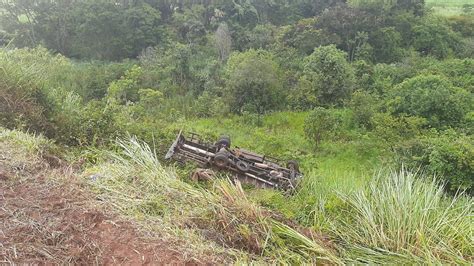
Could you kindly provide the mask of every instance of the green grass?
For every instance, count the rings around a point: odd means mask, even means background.
[[[333,196],[335,191],[349,192],[364,186],[369,178],[374,172],[384,164],[383,160],[389,154],[375,145],[373,140],[347,125],[342,136],[333,140],[324,141],[322,145],[317,149],[305,138],[303,128],[307,112],[279,112],[262,117],[259,125],[258,117],[250,116],[203,119],[184,121],[171,126],[176,130],[182,128],[186,131],[192,131],[200,134],[212,141],[222,134],[231,136],[232,145],[286,160],[295,159],[300,162],[301,169],[305,175],[300,193],[289,201],[277,193],[257,190],[250,192],[255,200],[265,206],[279,210],[289,218],[294,218],[306,225],[321,228],[327,226],[327,221],[317,213],[326,206],[337,205]],[[349,115],[345,114],[346,120],[350,120]]]
[[[22,132],[17,130],[11,130],[0,127],[0,142],[7,143],[11,147],[16,147],[16,149],[21,149],[26,154],[36,155],[44,152],[49,149],[53,148],[53,143],[51,140],[47,139],[41,135],[35,135],[27,133]]]
[[[270,156],[274,156],[283,160],[297,159],[305,171],[328,176],[344,178],[352,176],[356,177],[364,175],[376,165],[381,153],[372,145],[365,145],[372,140],[352,132],[344,133],[349,136],[342,136],[343,139],[325,141],[322,146],[317,149],[305,138],[303,128],[307,112],[279,112],[262,117],[261,125],[257,125],[258,119],[252,116],[231,116],[227,118],[220,118],[188,120],[170,126],[175,130],[182,129],[200,134],[210,141],[214,141],[220,135],[230,135],[232,142],[232,146],[240,147]]]
[[[225,180],[216,180],[205,188],[187,181],[185,176],[179,177],[173,168],[165,167],[154,149],[134,137],[117,143],[118,150],[107,154],[103,162],[89,168],[83,174],[100,201],[136,221],[148,232],[157,233],[164,238],[181,239],[191,254],[223,254],[226,258],[243,263],[302,264],[328,263],[333,264],[353,263],[390,264],[428,263],[433,264],[471,264],[474,252],[472,243],[474,229],[473,198],[461,195],[453,197],[444,194],[444,188],[432,178],[408,171],[382,171],[372,174],[377,161],[371,152],[362,153],[356,144],[350,145],[332,142],[326,144],[341,153],[334,157],[329,146],[319,152],[323,166],[307,172],[299,191],[290,197],[274,190],[256,190],[244,191],[239,183],[235,185]],[[5,143],[34,156],[52,143],[42,137],[0,128],[0,148]],[[335,247],[329,249],[320,239],[304,235],[294,227],[275,220],[264,207],[270,207],[303,224],[321,232],[335,243]],[[226,245],[206,237],[202,232],[213,232],[222,236]],[[269,119],[278,121],[284,114],[275,114]],[[305,114],[294,114],[297,119]]]
[[[445,16],[453,16],[458,15],[463,13],[463,5],[468,4],[474,4],[471,0],[426,0],[426,5],[428,8],[432,8],[434,12]]]
[[[472,244],[474,228],[473,199],[462,195],[451,197],[445,195],[443,186],[438,184],[434,178],[429,178],[417,173],[402,170],[387,173],[383,171],[373,179],[367,188],[347,195],[343,194],[339,195],[345,206],[342,210],[343,218],[333,222],[333,229],[348,248],[348,257],[361,262],[380,264],[396,261],[400,263],[420,263],[439,264],[452,263],[469,265],[472,261],[472,256],[474,248]]]

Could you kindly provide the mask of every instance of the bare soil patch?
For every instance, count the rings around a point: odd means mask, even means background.
[[[46,177],[50,170],[40,170],[34,175],[26,177],[17,175],[11,165],[4,163],[0,160],[0,263],[57,264],[71,263],[87,265],[100,264],[121,264],[132,265],[155,264],[186,264],[207,263],[196,258],[188,257],[179,251],[179,244],[155,237],[145,236],[132,222],[124,220],[97,204],[92,193],[83,188],[80,183],[72,178],[66,182],[55,182]]]

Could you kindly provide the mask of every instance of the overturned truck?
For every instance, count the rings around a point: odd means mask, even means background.
[[[197,163],[200,167],[228,171],[230,172],[243,183],[254,184],[256,187],[280,189],[286,191],[295,189],[296,185],[302,176],[297,161],[288,161],[284,168],[281,161],[267,156],[257,154],[237,147],[231,149],[231,141],[229,137],[223,136],[214,143],[205,143],[196,133],[190,133],[187,139],[181,131],[167,153],[165,159],[173,159],[184,163],[190,161]]]

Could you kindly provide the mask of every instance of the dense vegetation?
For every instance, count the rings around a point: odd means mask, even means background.
[[[252,202],[278,211],[303,225],[330,233],[341,245],[340,255],[345,259],[376,263],[427,260],[431,262],[467,263],[472,260],[472,206],[474,186],[474,16],[468,2],[454,15],[439,15],[421,0],[311,0],[167,1],[153,0],[131,1],[39,1],[0,1],[0,55],[0,125],[7,128],[41,133],[63,146],[73,147],[72,154],[94,163],[104,159],[98,150],[117,149],[116,138],[133,134],[163,153],[179,128],[196,131],[211,139],[223,133],[230,135],[237,145],[285,159],[299,159],[306,176],[297,193],[288,198],[278,192],[248,190]],[[110,180],[115,192],[129,193],[121,180]],[[152,158],[152,168],[159,172],[159,181],[167,180],[165,170]],[[143,175],[151,183],[157,175],[145,171]],[[323,254],[331,263],[339,262],[330,254]],[[270,248],[281,248],[279,240],[275,239]],[[158,189],[147,183],[149,191],[152,196]],[[409,171],[390,171],[381,169],[397,169],[403,167]],[[140,172],[140,164],[129,168]],[[178,169],[184,177],[187,169]]]

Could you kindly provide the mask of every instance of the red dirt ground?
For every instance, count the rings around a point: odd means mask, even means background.
[[[60,182],[54,183],[41,174],[29,177],[21,182],[12,175],[11,171],[0,161],[0,263],[55,264],[73,263],[87,265],[104,264],[108,265],[113,264],[139,265],[148,264],[200,264],[205,262],[192,258],[183,257],[182,253],[172,247],[177,245],[160,239],[145,238],[132,223],[121,219],[100,207],[94,205],[93,194],[81,187],[80,183],[71,180],[67,185]]]

